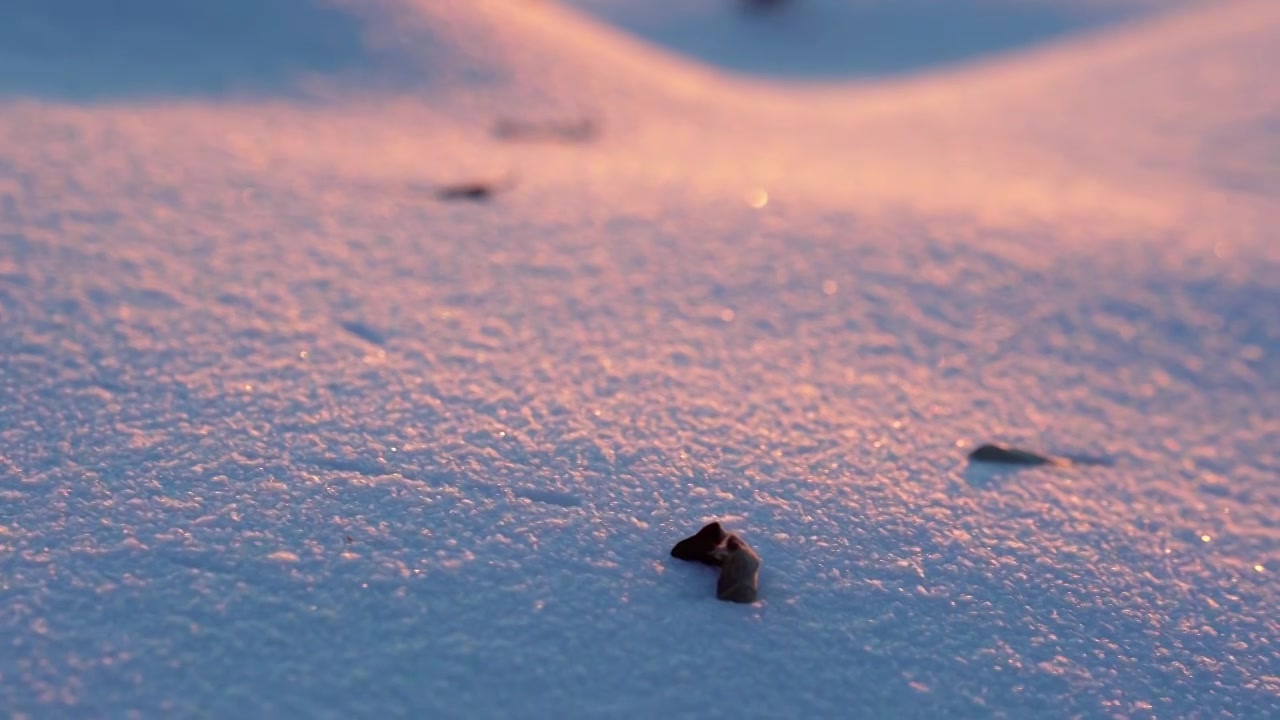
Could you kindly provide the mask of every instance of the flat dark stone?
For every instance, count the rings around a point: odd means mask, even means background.
[[[722,565],[722,559],[716,552],[726,536],[725,532],[718,522],[713,522],[703,527],[697,534],[679,541],[672,549],[671,555],[679,559],[695,562],[701,562],[708,565],[717,566]]]
[[[532,122],[509,119],[499,120],[492,129],[492,135],[496,138],[511,142],[539,142],[584,143],[593,140],[599,132],[596,123],[590,119],[585,119],[563,122]]]
[[[450,201],[468,200],[473,201],[484,201],[490,199],[498,190],[497,186],[490,183],[472,182],[441,186],[436,191],[436,197],[441,200]]]
[[[724,548],[718,554],[722,559],[721,571],[717,583],[717,598],[721,600],[740,603],[754,603],[758,598],[758,577],[760,565],[760,557],[736,535],[729,535]]]
[[[968,457],[972,461],[1007,464],[1032,465],[1061,464],[1058,460],[1028,451],[991,444],[984,444],[971,452]]]

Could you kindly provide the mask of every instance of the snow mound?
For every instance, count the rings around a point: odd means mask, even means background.
[[[234,98],[204,91],[116,92],[6,91],[0,111],[0,540],[0,707],[25,716],[421,717],[1270,717],[1280,715],[1280,525],[1280,377],[1278,187],[1280,8],[1268,1],[1196,6],[999,58],[898,81],[790,85],[731,77],[547,2],[385,0],[335,6],[359,19],[360,48],[303,66],[305,79]],[[763,559],[757,604],[717,602],[706,569],[670,559],[671,544],[713,518],[733,528]],[[1101,463],[992,470],[964,459],[988,441]],[[598,132],[570,142],[514,141],[493,132],[500,122],[576,123],[587,117]],[[301,5],[261,48],[290,59],[330,18]],[[442,185],[491,182],[503,189],[487,199],[441,197]],[[147,23],[169,16],[145,2]]]
[[[1141,16],[1145,12],[1177,6],[1175,2],[1078,2],[986,0],[905,0],[895,3],[840,0],[783,0],[771,4],[721,0],[654,0],[643,4],[621,0],[573,0],[569,3],[660,45],[734,71],[774,77],[810,79],[877,76],[925,70],[1020,49]]]

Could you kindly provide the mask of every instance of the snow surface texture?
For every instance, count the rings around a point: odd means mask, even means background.
[[[1280,5],[1270,1],[1130,5],[1126,22],[902,78],[789,86],[675,55],[553,3],[477,0],[276,5],[298,14],[253,51],[274,74],[268,83],[243,76],[235,48],[211,40],[187,3],[135,2],[143,17],[83,20],[96,4],[18,2],[14,17],[66,41],[44,85],[27,75],[35,49],[0,33],[0,294],[0,710],[17,717],[970,717],[1280,717],[1280,363],[1280,82]],[[750,607],[716,601],[714,571],[669,558],[670,545],[714,517],[738,531],[762,555],[761,600]],[[82,29],[150,38],[217,62],[145,67],[100,86],[81,79],[117,49],[71,39]],[[588,116],[602,129],[591,143],[501,142],[488,132],[499,119],[565,122]],[[991,440],[1104,464],[991,471],[963,461],[970,448]],[[487,203],[439,202],[438,185],[493,178],[511,185]],[[317,61],[318,36],[337,48]],[[357,48],[336,27],[358,27]]]

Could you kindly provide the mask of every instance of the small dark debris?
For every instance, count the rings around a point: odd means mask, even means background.
[[[772,10],[788,4],[787,0],[741,0],[742,6],[748,11],[756,12]]]
[[[717,583],[717,599],[741,603],[754,603],[758,598],[758,581],[760,558],[749,546],[736,535],[726,533],[718,522],[712,522],[704,527],[696,534],[677,543],[671,552],[672,556],[684,560],[720,567],[720,572]]]
[[[353,543],[353,539],[351,536],[347,535],[344,539],[346,544],[351,544]]]
[[[1045,465],[1049,464],[1058,465],[1065,463],[1058,459],[1040,455],[1032,452],[993,444],[984,444],[971,452],[968,457],[971,461],[995,463],[1025,465]]]
[[[758,573],[760,565],[760,557],[736,535],[728,535],[724,549],[718,552],[722,559],[721,569],[717,584],[717,598],[721,600],[742,603],[754,603],[758,598]]]
[[[725,539],[726,534],[718,522],[713,522],[703,527],[697,534],[679,541],[672,549],[671,556],[688,561],[701,562],[708,565],[717,566],[721,565],[721,559],[714,553]]]
[[[597,137],[598,129],[597,123],[588,118],[563,122],[535,122],[510,119],[500,119],[493,125],[492,134],[497,139],[513,142],[555,142],[575,144],[589,142]]]
[[[437,199],[444,201],[460,201],[465,200],[479,202],[488,200],[503,188],[498,183],[478,181],[438,186],[435,192]]]

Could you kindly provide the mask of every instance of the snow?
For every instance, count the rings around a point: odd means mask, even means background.
[[[735,70],[788,78],[831,78],[905,73],[1028,46],[1066,34],[1125,20],[1142,7],[1142,1],[1092,2],[1045,0],[973,0],[961,3],[942,0],[901,0],[897,2],[851,2],[847,0],[775,0],[774,4],[715,0],[655,0],[639,4],[628,0],[569,0],[573,4],[653,42]]]
[[[709,2],[655,4],[650,15],[613,0],[564,5],[486,0],[281,1],[241,48],[187,4],[131,0],[137,14],[108,17],[92,2],[19,3],[0,40],[0,626],[0,706],[15,717],[1242,717],[1280,717],[1280,484],[1280,328],[1280,83],[1280,6],[1265,0],[1216,3],[1042,3],[1053,33],[987,38],[981,52],[937,56],[904,24],[903,59],[845,67],[780,38],[758,59],[750,52],[772,23],[856,11],[818,0],[748,18]],[[761,601],[745,606],[715,600],[715,570],[670,559],[670,546],[716,518],[762,556]],[[994,469],[966,463],[966,452],[987,441],[1106,460],[1099,465]],[[505,119],[599,125],[590,142],[501,142],[490,130]],[[441,202],[439,186],[479,180],[511,183],[487,202]],[[647,28],[681,29],[680,13],[699,23],[726,17],[704,47]],[[898,22],[939,6],[859,5]],[[236,1],[216,11],[232,25],[256,11]],[[147,38],[139,57],[118,51],[108,38]]]

